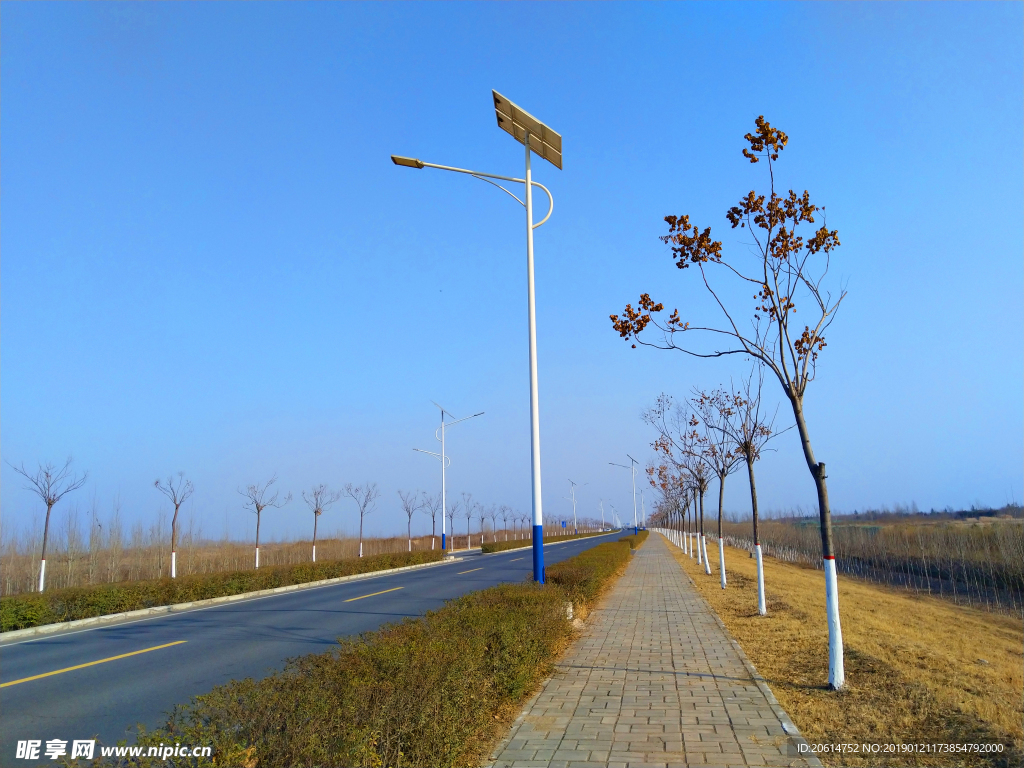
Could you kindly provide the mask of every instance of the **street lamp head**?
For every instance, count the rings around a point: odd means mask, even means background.
[[[550,128],[497,92],[492,90],[498,125],[522,144],[526,145],[526,137],[529,133],[529,147],[535,153],[562,170],[562,136]]]
[[[391,158],[394,164],[401,166],[420,169],[424,168],[424,163],[417,159],[392,155]]]

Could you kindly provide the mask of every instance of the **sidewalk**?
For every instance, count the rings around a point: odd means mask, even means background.
[[[821,762],[797,751],[803,740],[764,683],[755,679],[753,668],[673,558],[665,540],[654,532],[632,560],[626,572],[594,612],[584,633],[538,694],[531,700],[491,759],[495,768],[646,766],[818,766]]]

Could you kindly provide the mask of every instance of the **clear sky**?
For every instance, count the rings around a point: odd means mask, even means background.
[[[49,4],[2,4],[2,295],[2,455],[9,463],[74,460],[91,474],[87,486],[63,502],[108,513],[116,496],[127,520],[154,521],[163,501],[152,480],[183,470],[197,486],[192,512],[208,534],[252,535],[236,487],[278,474],[283,490],[377,481],[384,493],[370,533],[404,530],[396,489],[437,489],[439,465],[411,448],[435,449],[436,399],[456,414],[487,413],[450,432],[450,492],[530,510],[524,214],[505,194],[466,176],[393,167],[390,153],[509,175],[522,174],[522,147],[496,127],[489,91],[494,87],[564,135],[564,171],[535,160],[535,177],[555,194],[555,214],[535,235],[544,504],[549,518],[567,515],[568,477],[580,483],[580,513],[596,514],[599,498],[632,516],[628,474],[607,462],[649,458],[652,435],[638,416],[662,391],[678,396],[743,375],[741,361],[699,362],[674,353],[629,349],[607,319],[646,290],[674,306],[699,303],[692,275],[675,270],[661,236],[664,215],[689,213],[734,252],[748,247],[723,213],[765,176],[741,158],[742,139],[760,113],[791,136],[778,168],[781,187],[809,190],[843,240],[832,273],[849,291],[806,402],[817,457],[828,464],[831,501],[839,512],[915,501],[922,509],[1022,501],[1023,352],[1022,7],[1020,3],[339,4]],[[762,508],[814,508],[814,489],[791,431],[758,468]],[[2,472],[3,523],[9,532],[39,520],[40,507],[5,463]],[[307,535],[313,518],[299,500],[266,521],[269,536]],[[324,528],[354,530],[352,502],[326,514]],[[727,507],[748,509],[746,481],[738,474],[727,488]]]

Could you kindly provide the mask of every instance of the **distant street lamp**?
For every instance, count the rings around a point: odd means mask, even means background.
[[[442,472],[442,505],[441,509],[442,515],[442,555],[445,554],[446,546],[445,512],[447,508],[446,503],[446,470],[452,461],[445,454],[445,429],[472,418],[483,415],[484,411],[446,424],[444,418],[447,411],[437,403],[433,403],[441,411],[441,425],[435,432],[435,438],[441,442],[441,454],[415,448],[412,450],[433,456],[440,460]],[[447,412],[450,417],[451,412]]]
[[[528,315],[531,428],[531,456],[533,523],[533,561],[535,582],[544,583],[543,524],[541,489],[538,380],[537,371],[533,230],[546,222],[553,211],[553,199],[546,187],[532,180],[531,163],[531,150],[562,170],[562,139],[560,135],[495,91],[492,91],[497,121],[500,128],[511,135],[525,147],[525,178],[521,179],[423,162],[417,159],[392,155],[391,159],[397,165],[416,169],[431,168],[468,174],[500,188],[526,208],[527,241]],[[540,187],[549,197],[549,211],[539,223],[533,224],[533,186]],[[525,201],[518,198],[514,194],[490,179],[525,184]]]
[[[569,478],[571,489],[571,498],[573,505],[574,527],[574,533],[578,535],[578,527],[577,522],[576,509],[575,488],[577,484]]]
[[[631,465],[627,466],[611,462],[609,462],[610,465],[628,469],[631,471],[633,494],[634,518],[634,530],[635,536],[639,531],[639,526],[637,516],[636,488],[635,483],[635,468],[637,463],[635,459],[628,454],[626,455],[631,461]]]

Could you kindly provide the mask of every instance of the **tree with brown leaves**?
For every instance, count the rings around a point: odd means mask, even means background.
[[[755,122],[757,132],[746,134],[743,156],[755,164],[765,160],[770,184],[767,196],[752,190],[725,214],[732,228],[746,229],[752,240],[755,265],[747,269],[740,258],[725,258],[721,241],[712,240],[710,226],[702,230],[685,215],[665,217],[670,231],[660,239],[668,245],[679,270],[694,267],[724,318],[720,325],[690,324],[675,308],[666,320],[659,319],[665,305],[642,293],[636,309],[628,304],[621,315],[610,315],[613,327],[626,341],[660,349],[677,350],[701,359],[745,354],[775,374],[792,408],[807,466],[816,486],[826,586],[826,600],[829,635],[829,683],[836,690],[844,685],[843,653],[830,513],[824,464],[815,458],[803,409],[807,385],[814,380],[818,355],[826,347],[825,334],[847,292],[841,287],[835,296],[825,287],[832,251],[840,246],[837,230],[829,230],[824,220],[824,208],[811,203],[808,192],[776,193],[773,166],[788,143],[788,136],[759,116]],[[712,278],[716,271],[755,291],[750,321],[742,319],[726,304],[722,287]],[[808,317],[802,330],[795,316],[798,300]],[[653,324],[661,337],[649,341],[644,331]],[[805,240],[803,233],[807,226],[812,228]],[[823,222],[815,229],[818,214]]]

